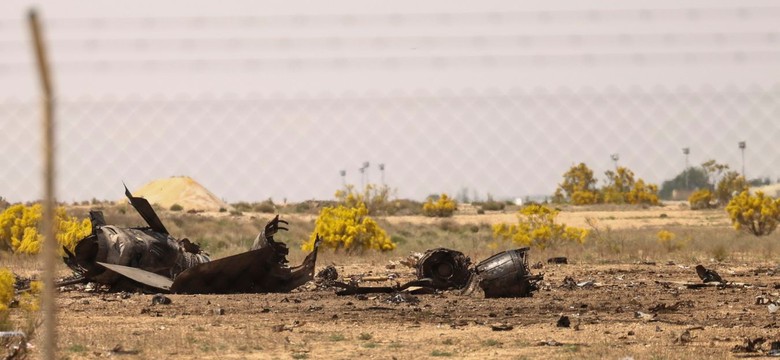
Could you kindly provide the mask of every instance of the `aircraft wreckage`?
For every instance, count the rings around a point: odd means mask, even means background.
[[[297,268],[287,266],[287,257],[289,250],[285,244],[274,241],[273,236],[280,230],[289,230],[283,226],[289,224],[277,216],[269,222],[255,240],[250,251],[212,261],[198,246],[185,238],[180,240],[171,236],[146,198],[134,197],[125,187],[125,193],[131,204],[147,223],[148,227],[122,228],[107,224],[101,211],[90,211],[92,233],[78,242],[73,253],[65,249],[67,257],[63,260],[76,274],[76,278],[59,284],[62,285],[92,282],[107,285],[113,290],[139,290],[188,294],[265,293],[288,292],[313,279],[320,238],[316,239],[314,249]]]
[[[125,228],[107,224],[101,211],[90,211],[92,233],[78,242],[73,252],[66,249],[64,261],[76,274],[74,279],[62,282],[60,286],[91,282],[107,285],[113,291],[135,290],[185,294],[212,294],[289,292],[313,280],[317,254],[321,239],[317,237],[313,251],[307,255],[300,266],[292,267],[287,266],[288,249],[286,244],[275,241],[273,237],[279,230],[287,230],[288,223],[277,216],[272,219],[255,239],[250,251],[212,261],[196,244],[185,238],[177,239],[171,236],[146,198],[134,197],[125,187],[125,195],[148,226]],[[479,286],[487,298],[504,297],[529,297],[536,290],[544,275],[532,275],[527,264],[527,247],[498,253],[472,267],[471,260],[460,251],[443,248],[430,249],[415,260],[417,280],[393,286],[361,287],[355,282],[346,283],[337,281],[338,275],[332,265],[320,272],[328,272],[323,284],[340,289],[338,295],[399,292],[428,293],[446,290],[458,290],[463,294],[473,293]]]
[[[465,295],[473,293],[477,287],[481,288],[486,298],[519,297],[530,297],[538,288],[538,283],[543,279],[543,275],[531,275],[527,261],[528,246],[495,254],[472,267],[470,258],[459,251],[443,248],[431,249],[417,259],[415,265],[418,279],[394,286],[362,287],[355,283],[347,283],[336,281],[337,276],[331,275],[325,284],[343,289],[336,293],[342,295],[377,293],[394,293],[404,291],[415,293],[429,293],[439,290],[458,290]]]

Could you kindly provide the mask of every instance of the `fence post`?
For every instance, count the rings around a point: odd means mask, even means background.
[[[42,278],[44,285],[42,297],[43,325],[44,331],[41,351],[43,359],[55,359],[56,351],[56,311],[54,282],[55,276],[56,248],[57,244],[54,229],[54,217],[55,197],[54,190],[55,172],[54,149],[54,122],[53,118],[54,106],[54,101],[42,31],[35,9],[30,9],[28,16],[29,24],[36,56],[42,90],[43,136],[43,187],[44,191],[43,210],[43,228],[44,242],[41,253],[43,266]]]

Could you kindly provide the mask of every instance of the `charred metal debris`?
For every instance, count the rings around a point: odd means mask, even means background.
[[[538,283],[543,279],[543,275],[531,275],[528,264],[527,255],[529,248],[525,247],[498,253],[480,262],[472,267],[470,258],[459,251],[443,248],[431,249],[421,256],[415,265],[418,279],[406,283],[393,286],[369,287],[360,287],[356,282],[345,283],[331,280],[330,285],[343,289],[337,292],[338,295],[353,295],[375,293],[384,293],[393,294],[404,291],[414,294],[432,293],[436,291],[449,290],[459,290],[464,294],[470,294],[478,287],[483,291],[486,298],[515,297],[530,297],[534,291],[538,290]]]
[[[177,239],[170,234],[148,201],[140,197],[134,197],[125,187],[125,196],[149,226],[125,228],[107,224],[101,211],[90,211],[92,233],[78,242],[73,253],[65,249],[65,262],[76,274],[58,285],[62,286],[92,282],[106,286],[112,291],[142,291],[150,293],[211,294],[289,292],[315,279],[314,272],[320,239],[316,240],[314,249],[299,266],[289,268],[287,258],[289,250],[285,244],[274,240],[274,235],[289,224],[277,216],[268,223],[248,251],[214,261],[196,244],[185,238]],[[513,297],[531,297],[544,275],[531,275],[528,264],[528,247],[498,253],[476,264],[471,264],[471,259],[459,251],[443,248],[432,249],[406,260],[416,269],[417,280],[391,286],[358,286],[366,278],[338,281],[339,274],[333,266],[326,267],[317,274],[316,285],[321,288],[336,288],[338,295],[355,295],[375,293],[396,294],[402,292],[413,294],[429,294],[437,291],[456,290],[468,295],[480,287],[486,298]],[[391,296],[391,302],[410,302],[405,296]],[[377,280],[394,280],[386,278]]]
[[[111,291],[136,290],[157,293],[211,294],[288,292],[313,279],[318,249],[321,239],[316,239],[314,249],[299,266],[289,268],[287,258],[289,250],[285,244],[275,241],[273,237],[279,230],[285,230],[288,223],[277,216],[270,221],[256,238],[249,251],[213,261],[198,245],[185,238],[179,239],[172,237],[147,200],[140,197],[134,197],[125,186],[125,194],[132,205],[149,226],[143,227],[123,228],[107,224],[101,211],[90,211],[92,233],[78,242],[73,253],[65,249],[65,264],[77,274],[71,279],[61,282],[59,286],[93,282],[108,286]]]

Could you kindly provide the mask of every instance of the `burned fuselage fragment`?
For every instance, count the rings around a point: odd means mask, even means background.
[[[475,272],[479,278],[479,285],[485,293],[485,297],[489,298],[510,297],[530,297],[533,291],[538,290],[537,283],[542,280],[542,275],[531,275],[527,262],[527,255],[528,247],[524,247],[499,253],[492,256],[476,265]]]
[[[100,211],[89,212],[94,227],[90,235],[79,241],[73,253],[66,251],[65,263],[77,273],[83,282],[95,282],[111,286],[112,290],[142,289],[167,292],[196,294],[217,293],[247,293],[288,292],[302,285],[313,278],[319,239],[315,244],[315,250],[308,255],[301,266],[291,268],[286,265],[288,250],[285,244],[274,241],[273,236],[280,230],[288,230],[283,226],[288,223],[276,216],[257,237],[250,251],[213,261],[195,244],[186,239],[179,240],[171,236],[147,200],[134,196],[126,189],[126,195],[132,205],[147,223],[149,227],[125,228],[107,225]]]

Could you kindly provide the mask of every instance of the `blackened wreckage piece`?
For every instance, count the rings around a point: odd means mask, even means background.
[[[532,296],[532,292],[538,290],[537,283],[542,280],[543,275],[531,275],[528,265],[527,258],[528,247],[524,247],[499,253],[494,255],[478,264],[475,269],[476,274],[480,277],[479,281],[479,285],[483,290],[486,298],[513,297],[528,297]]]
[[[80,276],[66,283],[95,282],[110,286],[113,291],[136,289],[181,293],[249,293],[288,292],[313,279],[318,248],[321,241],[318,236],[313,252],[308,255],[300,266],[288,268],[286,257],[289,251],[286,244],[274,241],[273,236],[280,230],[287,230],[282,224],[288,224],[277,216],[268,223],[263,231],[258,235],[250,251],[213,261],[198,246],[185,238],[180,240],[171,236],[147,200],[139,197],[134,197],[125,187],[125,194],[149,227],[123,228],[106,224],[101,211],[91,211],[92,233],[78,242],[73,253],[66,249],[65,263]]]
[[[471,260],[459,251],[444,248],[430,249],[419,260],[416,267],[418,279],[401,285],[382,287],[360,287],[355,284],[347,284],[337,282],[333,285],[344,288],[337,295],[347,295],[377,293],[391,293],[413,288],[429,289],[427,291],[459,289],[467,291],[477,284],[484,292],[486,298],[510,297],[530,297],[534,291],[538,290],[538,282],[542,280],[543,275],[530,275],[527,259],[528,247],[498,253],[470,268]]]

